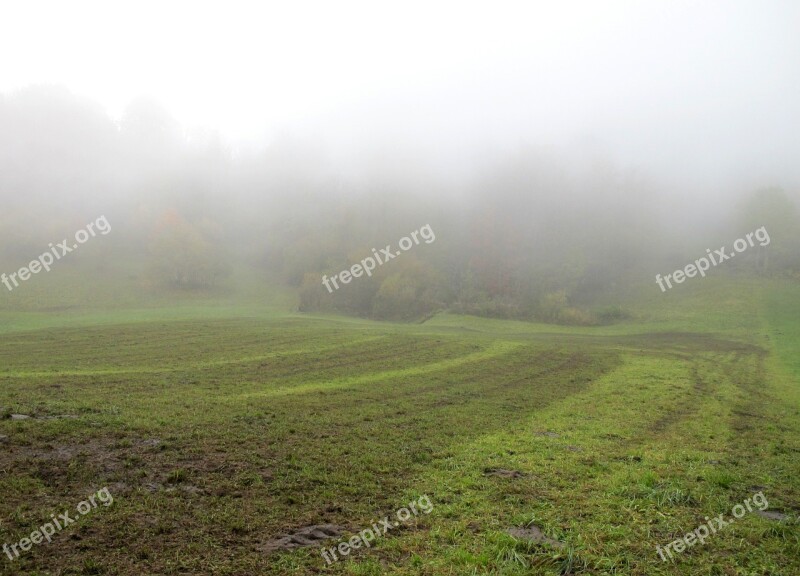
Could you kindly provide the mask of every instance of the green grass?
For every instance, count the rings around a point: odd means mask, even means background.
[[[224,295],[199,295],[187,305],[119,308],[87,308],[41,312],[59,305],[56,297],[21,311],[9,305],[0,314],[0,416],[20,412],[38,419],[0,421],[0,505],[0,542],[12,543],[106,485],[114,496],[114,506],[98,509],[13,563],[0,557],[0,574],[219,574],[453,574],[800,574],[800,539],[797,522],[774,522],[752,513],[668,562],[661,562],[655,547],[672,541],[762,490],[772,508],[796,515],[800,502],[798,455],[800,451],[800,288],[795,284],[709,278],[681,291],[644,293],[624,323],[592,328],[571,328],[443,314],[417,326],[291,313],[291,299],[282,294],[238,300]],[[435,508],[329,567],[314,547],[267,554],[260,547],[278,536],[312,524],[335,523],[356,533],[425,493]],[[515,540],[505,530],[533,523],[564,548]],[[489,468],[519,471],[513,479],[487,475]]]

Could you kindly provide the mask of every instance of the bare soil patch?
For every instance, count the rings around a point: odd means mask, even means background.
[[[540,528],[534,525],[531,525],[526,528],[520,528],[516,527],[508,529],[506,532],[517,539],[530,541],[536,543],[540,543],[547,544],[556,548],[560,548],[564,546],[564,543],[548,537],[542,532]]]

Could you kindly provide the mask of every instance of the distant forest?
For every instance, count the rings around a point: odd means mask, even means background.
[[[142,265],[141,290],[197,291],[224,286],[233,270],[245,266],[263,270],[266,276],[297,289],[301,311],[335,312],[379,319],[416,321],[442,310],[487,316],[586,325],[612,322],[625,316],[624,307],[604,304],[635,286],[655,282],[655,274],[679,269],[702,255],[764,225],[770,233],[770,246],[751,249],[715,272],[800,278],[800,222],[797,190],[782,190],[779,183],[765,182],[762,189],[734,191],[740,200],[732,205],[699,204],[634,171],[622,169],[605,159],[577,160],[552,150],[522,146],[513,154],[471,161],[454,175],[385,142],[345,171],[326,151],[284,135],[262,150],[229,150],[214,131],[184,130],[156,103],[142,99],[131,104],[119,122],[110,118],[102,108],[59,87],[39,86],[0,97],[0,180],[0,261],[23,264],[57,241],[99,216],[94,206],[101,206],[114,229],[106,246],[90,255],[102,262],[119,259]],[[321,283],[322,275],[334,275],[425,225],[432,227],[437,241],[418,246],[330,294]]]

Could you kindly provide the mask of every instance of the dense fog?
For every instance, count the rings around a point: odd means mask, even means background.
[[[11,273],[102,215],[112,226],[108,236],[59,264],[64,268],[83,266],[87,283],[130,285],[143,297],[222,291],[237,296],[236,270],[254,270],[265,277],[264,291],[277,284],[295,291],[301,311],[336,311],[374,318],[416,320],[441,310],[579,324],[603,323],[624,314],[624,297],[634,289],[660,290],[654,279],[764,226],[770,234],[770,258],[765,260],[756,246],[715,274],[795,275],[800,271],[800,175],[798,131],[800,124],[800,9],[791,2],[566,4],[557,8],[541,3],[484,7],[463,3],[447,7],[300,4],[293,8],[213,11],[202,7],[166,8],[157,15],[153,4],[123,16],[141,24],[114,35],[104,27],[113,17],[102,6],[82,3],[53,8],[68,26],[42,22],[34,7],[16,7],[18,18],[0,23],[0,49],[14,62],[0,72],[0,263]],[[435,234],[341,289],[327,289],[323,281],[425,226]],[[65,40],[60,52],[44,51],[19,23],[41,23],[41,33]]]

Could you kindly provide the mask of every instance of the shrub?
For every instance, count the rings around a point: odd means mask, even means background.
[[[557,319],[559,323],[570,325],[574,325],[589,326],[598,324],[595,316],[589,312],[572,307],[562,308],[558,313]]]

